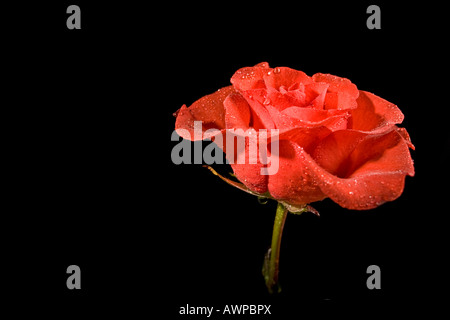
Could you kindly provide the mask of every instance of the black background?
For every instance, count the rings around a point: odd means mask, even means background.
[[[446,168],[449,150],[449,135],[445,132],[446,104],[445,24],[439,7],[390,3],[385,1],[349,3],[261,2],[246,5],[236,2],[199,4],[190,2],[146,5],[126,2],[63,2],[27,5],[23,4],[4,14],[15,14],[7,35],[13,40],[6,63],[12,68],[8,83],[14,98],[10,104],[12,129],[6,136],[13,146],[11,172],[13,177],[6,195],[12,202],[5,217],[5,250],[13,256],[4,263],[15,272],[6,274],[13,286],[10,296],[16,301],[30,301],[30,308],[17,308],[18,313],[34,310],[61,317],[90,315],[156,315],[178,316],[179,308],[186,305],[223,307],[227,304],[272,304],[272,318],[301,317],[311,308],[318,317],[324,311],[341,311],[343,315],[386,314],[437,310],[427,303],[438,305],[447,295],[445,258],[447,251],[445,192],[448,188]],[[283,290],[277,297],[267,294],[261,272],[263,257],[269,247],[276,203],[259,204],[256,198],[228,186],[200,165],[173,165],[170,156],[176,109],[227,85],[235,70],[264,61],[273,66],[287,66],[311,74],[322,72],[349,78],[362,90],[370,91],[398,105],[406,117],[402,125],[407,129],[417,150],[412,152],[417,176],[406,178],[405,193],[397,200],[366,212],[345,210],[328,199],[313,205],[322,215],[288,215],[281,248],[280,282]],[[66,29],[67,5],[79,4],[82,15],[82,30]],[[81,290],[66,289],[66,268],[73,263],[81,267]],[[381,30],[367,30],[367,6],[374,3],[381,7]],[[381,290],[367,290],[367,268],[372,263],[381,267]],[[232,170],[227,166],[216,166],[224,174]]]

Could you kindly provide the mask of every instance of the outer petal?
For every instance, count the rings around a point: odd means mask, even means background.
[[[350,128],[363,131],[379,132],[389,130],[392,125],[401,123],[404,117],[403,113],[399,110],[397,106],[369,92],[361,91],[357,100],[358,107],[351,111],[351,115]]]
[[[277,174],[269,177],[268,189],[271,195],[276,198],[294,204],[308,203],[328,197],[343,207],[350,209],[363,210],[374,208],[385,202],[395,200],[403,191],[405,176],[414,174],[414,170],[407,144],[395,128],[387,134],[375,136],[367,135],[360,132],[352,132],[356,135],[366,135],[361,139],[356,139],[357,145],[352,151],[348,150],[341,155],[342,160],[348,161],[356,167],[348,166],[347,175],[340,177],[333,174],[321,166],[301,147],[291,141],[282,142],[280,149],[280,167]],[[329,156],[333,156],[336,150],[329,144]],[[346,149],[352,149],[348,142],[353,139],[348,139]],[[342,134],[339,141],[344,143]],[[339,143],[334,146],[340,148]],[[338,132],[331,134],[337,136]]]
[[[265,83],[264,85],[263,77],[270,69],[268,63],[264,63],[260,63],[253,67],[245,67],[240,69],[235,72],[231,79],[231,82],[236,89],[236,90],[243,91],[261,88],[265,88]]]
[[[209,129],[218,129],[220,130],[225,129],[225,112],[223,104],[224,100],[230,93],[235,92],[234,88],[231,86],[227,86],[209,95],[203,97],[196,101],[188,108],[184,105],[175,113],[176,117],[175,128],[178,134],[185,139],[196,140],[201,140],[201,137],[194,137],[194,121],[202,121],[202,132],[203,132]],[[186,136],[186,135],[183,133],[187,130],[191,134]]]
[[[395,200],[403,191],[405,175],[414,175],[414,168],[407,144],[397,128],[394,128],[386,134],[372,135],[356,131],[339,131],[331,134],[317,148],[314,153],[315,162],[309,155],[305,156],[313,170],[318,183],[322,191],[334,201],[346,208],[361,210],[370,209],[380,205],[385,202]]]
[[[269,176],[268,186],[268,190],[271,196],[278,200],[282,200],[291,204],[296,205],[306,204],[324,199],[326,196],[315,182],[312,169],[305,160],[306,151],[294,142],[286,140],[279,140],[279,168],[277,173]]]
[[[366,210],[375,208],[386,202],[392,201],[398,198],[402,193],[404,188],[405,174],[400,172],[367,172],[366,174],[346,179],[335,179],[331,178],[321,185],[322,191],[335,202],[345,208],[355,210]]]
[[[406,129],[404,128],[398,128],[397,131],[403,138],[408,146],[410,148],[414,150],[415,150],[415,146],[412,143],[409,135]]]
[[[226,128],[231,129],[236,128],[234,129],[241,128],[247,130],[249,127],[251,115],[250,111],[250,107],[245,99],[242,95],[237,92],[233,92],[227,96],[228,97],[224,100],[225,116],[225,122]]]
[[[245,139],[245,145],[244,150],[240,150],[236,158],[235,159],[235,163],[232,163],[231,166],[236,177],[242,183],[251,190],[258,193],[264,193],[267,191],[267,187],[268,175],[261,175],[261,170],[264,166],[258,158],[256,163],[250,163],[249,137],[247,136]],[[238,163],[239,159],[243,161],[243,164]],[[227,158],[229,156],[227,153]]]
[[[250,107],[244,97],[240,94],[236,92],[229,95],[224,101],[225,111],[225,120],[227,129],[224,141],[225,147],[227,139],[245,139],[245,148],[239,149],[239,143],[235,140],[234,147],[234,153],[227,152],[227,158],[230,163],[236,177],[246,186],[251,190],[258,193],[265,193],[267,190],[267,176],[261,174],[261,170],[264,166],[259,160],[257,154],[249,154],[255,150],[250,148],[250,137],[253,139],[258,139],[257,131],[253,131],[254,135],[249,137],[248,134],[251,133],[249,126],[251,116]],[[232,129],[240,129],[245,133],[243,134],[232,134]],[[256,159],[255,163],[251,163],[250,158]],[[259,140],[253,140],[256,145]]]
[[[395,129],[386,134],[378,135],[368,135],[353,151],[348,159],[350,164],[347,170],[346,176],[351,177],[357,177],[368,173],[393,172],[398,172],[412,176],[414,175],[414,166],[409,151],[409,147],[396,127]]]
[[[341,178],[347,178],[356,174],[361,171],[366,171],[370,167],[375,171],[396,171],[401,170],[404,174],[414,175],[414,170],[407,144],[403,137],[403,129],[395,127],[388,132],[383,134],[369,134],[364,132],[353,130],[342,130],[334,132],[321,141],[313,151],[312,155],[316,162],[323,168],[329,172]]]

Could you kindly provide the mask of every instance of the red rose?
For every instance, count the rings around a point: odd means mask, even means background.
[[[401,195],[406,175],[414,176],[414,167],[408,148],[414,148],[405,129],[395,126],[403,121],[403,114],[395,105],[371,93],[359,90],[350,80],[327,74],[316,74],[311,77],[300,71],[284,67],[270,68],[266,62],[240,69],[231,77],[231,85],[200,99],[187,108],[184,104],[177,114],[175,129],[183,137],[183,129],[193,132],[193,121],[203,121],[203,131],[214,128],[224,131],[231,129],[279,129],[279,171],[272,175],[261,175],[262,163],[231,164],[234,174],[247,188],[256,193],[269,195],[274,199],[296,206],[318,201],[328,197],[345,208],[361,210],[374,208],[387,201],[392,201]]]

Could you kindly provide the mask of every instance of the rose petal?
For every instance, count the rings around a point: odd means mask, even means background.
[[[318,143],[332,132],[325,126],[317,126],[315,127],[299,127],[283,130],[279,133],[278,138],[280,140],[288,140],[294,142],[303,148],[307,153],[312,152]],[[272,136],[271,138],[276,140],[277,136]]]
[[[282,130],[296,129],[300,127],[307,128],[325,127],[332,131],[338,130],[346,128],[348,114],[344,112],[329,113],[326,111],[309,108],[292,107],[286,109],[281,112],[276,108],[269,105],[265,107],[269,112],[272,119],[277,129]]]
[[[344,110],[353,109],[357,108],[357,103],[354,97],[351,96],[344,92],[327,92],[324,103],[324,109],[333,109]]]
[[[329,172],[341,178],[346,178],[351,176],[361,170],[370,167],[379,171],[395,171],[402,170],[404,174],[414,175],[414,170],[408,149],[408,145],[402,137],[400,128],[391,128],[391,132],[380,134],[369,134],[365,132],[353,130],[342,130],[334,132],[321,141],[313,151],[312,156],[317,163],[323,168]],[[381,161],[387,158],[386,163]]]
[[[305,204],[321,200],[327,196],[321,190],[319,186],[314,183],[313,177],[311,169],[304,160],[305,150],[292,141],[282,140],[279,143],[279,155],[278,160],[279,164],[279,168],[276,174],[268,176],[268,190],[271,196],[279,200],[285,201],[293,205]]]
[[[397,131],[402,137],[405,141],[409,148],[415,150],[415,146],[412,143],[409,135],[406,129],[404,128],[398,128]]]
[[[361,91],[357,100],[357,108],[350,111],[352,116],[350,123],[350,128],[363,131],[372,131],[377,130],[379,131],[388,130],[391,125],[402,123],[404,117],[403,113],[399,110],[397,106],[369,92]]]
[[[318,83],[323,82],[329,84],[328,91],[331,92],[345,92],[356,99],[358,97],[359,91],[356,86],[348,79],[329,74],[317,73],[312,76],[313,81]]]
[[[269,177],[268,189],[272,196],[294,204],[308,203],[328,196],[334,201],[343,207],[350,209],[363,210],[374,208],[385,202],[394,200],[401,195],[404,185],[405,176],[414,174],[412,163],[407,144],[396,130],[392,130],[389,134],[375,137],[367,134],[368,139],[365,144],[360,143],[353,151],[357,150],[351,161],[360,165],[345,177],[339,177],[329,172],[322,167],[302,148],[292,141],[280,141],[280,166],[277,174]],[[368,152],[368,148],[373,148],[372,155],[376,155],[376,158],[365,159],[364,150]],[[358,135],[365,135],[361,132],[354,132]],[[334,150],[330,147],[330,156]]]
[[[365,138],[368,134],[357,131],[347,130],[341,130],[332,133],[318,143],[312,154],[312,156],[319,165],[330,173],[339,177],[344,177],[348,164],[347,160],[360,141]]]
[[[253,67],[245,67],[240,69],[235,72],[231,79],[231,82],[236,89],[236,90],[243,91],[261,88],[265,88],[263,77],[270,69],[268,63],[260,63]]]
[[[350,116],[346,111],[334,110],[321,110],[310,108],[291,107],[282,111],[282,115],[283,114],[302,121],[305,125],[312,126],[317,126],[322,125],[328,128],[333,131],[344,129],[347,127],[347,123],[346,119]]]
[[[328,87],[329,87],[329,83],[320,83],[314,82],[310,84],[305,86],[305,99],[306,103],[311,105],[312,107],[316,109],[323,110],[324,108],[325,99]]]
[[[240,93],[236,92],[231,94],[224,100],[226,129],[223,135],[223,144],[219,145],[226,153],[226,157],[232,168],[236,177],[240,181],[248,188],[254,192],[263,193],[267,191],[267,176],[261,175],[261,169],[265,166],[259,161],[258,152],[258,147],[250,149],[250,144],[258,146],[258,135],[257,131],[250,127],[251,112],[250,107],[246,99]],[[234,147],[232,151],[226,146],[229,139],[233,139],[233,145]],[[242,147],[239,141],[244,141],[244,146]],[[256,150],[256,154],[249,153]]]
[[[293,84],[300,83],[304,84],[304,85],[312,83],[312,79],[303,72],[293,69],[286,67],[277,67],[268,72],[264,76],[264,81],[267,88],[272,88],[278,90],[281,86],[285,86],[287,88],[291,87]]]
[[[225,129],[225,112],[223,104],[224,100],[231,93],[236,91],[232,86],[227,86],[213,93],[203,97],[196,101],[188,108],[184,105],[177,111],[176,116],[175,128],[178,134],[185,139],[196,140],[200,140],[202,139],[194,136],[194,121],[202,121],[202,132],[203,132],[209,129],[219,129],[217,130]],[[191,135],[185,135],[186,129]]]
[[[367,174],[346,179],[336,179],[324,180],[327,182],[321,184],[321,188],[326,195],[341,206],[348,209],[357,210],[366,210],[375,208],[386,202],[392,201],[398,198],[402,193],[404,188],[405,174],[397,172],[367,172]]]
[[[231,166],[236,177],[241,182],[248,188],[253,191],[259,193],[265,193],[267,190],[267,185],[268,175],[261,175],[261,169],[265,167],[265,165],[261,163],[259,156],[259,148],[264,147],[259,144],[259,136],[257,135],[255,140],[251,143],[257,143],[257,148],[250,149],[250,137],[245,135],[245,145],[244,150],[239,150],[235,149],[236,155],[233,160]],[[230,162],[230,154],[227,152],[227,158]],[[257,154],[251,154],[254,150]],[[256,161],[250,161],[251,157]]]
[[[251,116],[250,112],[250,108],[247,102],[241,94],[237,92],[233,92],[224,100],[225,116],[225,127],[229,130],[222,130],[222,135],[221,139],[215,139],[214,141],[223,151],[225,154],[227,151],[227,131],[231,131],[231,133],[236,129],[242,129],[244,133],[249,127],[250,120]],[[237,155],[237,146],[235,143],[234,155]]]
[[[224,100],[225,116],[225,120],[226,128],[242,128],[245,130],[249,128],[251,114],[250,113],[250,107],[246,100],[242,95],[237,92],[233,92],[227,96],[228,97]]]
[[[265,68],[266,69],[270,68],[269,65],[269,63],[267,62],[262,62],[257,64],[256,63],[255,67]]]
[[[266,103],[271,105],[275,107],[281,111],[289,107],[294,106],[299,106],[301,107],[306,106],[306,97],[304,92],[299,89],[290,91],[286,91],[280,92],[270,87],[267,91],[267,98]]]
[[[261,102],[261,97],[257,98],[254,96],[258,93],[262,96],[264,92],[261,90],[250,90],[241,93],[247,101],[250,107],[251,115],[251,122],[253,122],[249,125],[257,130],[264,129],[275,129],[275,125],[273,120],[269,112],[265,106]]]
[[[387,134],[373,135],[367,135],[357,146],[348,159],[350,165],[348,169],[347,176],[354,177],[365,174],[368,172],[374,173],[385,172],[399,172],[413,176],[414,174],[414,166],[410,154],[408,145],[396,128]]]
[[[325,99],[324,105],[325,109],[337,109],[342,110],[349,109],[353,109],[357,107],[356,99],[358,98],[359,92],[356,86],[348,79],[335,76],[334,75],[317,73],[312,78],[315,82],[322,83],[328,83],[329,85]]]
[[[315,152],[315,162],[309,155],[305,156],[309,165],[313,170],[318,183],[322,191],[334,201],[343,207],[358,210],[364,210],[374,208],[385,202],[394,200],[401,195],[404,185],[405,175],[414,175],[414,169],[408,146],[397,129],[393,128],[389,133],[378,135],[370,135],[362,132],[354,131],[346,132],[352,135],[347,137],[343,132],[336,132],[327,137],[327,142],[321,149],[321,157]],[[331,139],[335,139],[334,146]]]

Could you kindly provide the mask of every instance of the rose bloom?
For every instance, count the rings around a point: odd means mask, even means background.
[[[187,138],[193,139],[194,121],[203,121],[202,131],[214,128],[224,131],[232,129],[278,129],[279,156],[279,169],[275,175],[261,175],[262,163],[231,164],[235,176],[252,192],[268,196],[293,206],[300,206],[329,197],[344,208],[360,210],[370,209],[399,197],[404,190],[405,175],[414,176],[414,168],[409,149],[414,149],[406,129],[397,127],[403,120],[404,116],[397,106],[371,93],[360,90],[347,79],[328,74],[317,73],[311,77],[300,71],[285,67],[271,68],[264,62],[252,67],[241,68],[231,78],[232,84],[198,100],[188,108],[184,105],[178,110],[175,127],[183,138],[183,129],[191,133]],[[245,152],[249,151],[247,142]]]

